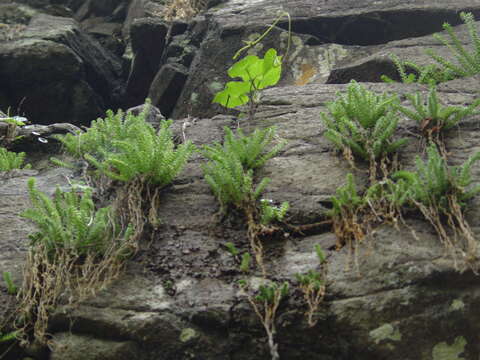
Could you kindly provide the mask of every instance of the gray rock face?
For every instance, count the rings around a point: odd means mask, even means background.
[[[214,96],[230,80],[226,74],[228,69],[233,63],[232,56],[244,45],[243,40],[253,40],[265,31],[266,27],[276,19],[280,10],[288,11],[292,18],[292,42],[282,80],[283,85],[302,85],[313,82],[348,83],[353,77],[363,81],[379,81],[379,74],[393,75],[395,67],[383,56],[376,56],[369,68],[359,66],[356,76],[349,76],[343,72],[331,73],[333,68],[354,67],[355,61],[366,62],[368,55],[392,52],[396,46],[405,51],[416,43],[418,37],[440,31],[444,21],[456,26],[461,22],[458,13],[462,10],[469,10],[480,16],[480,7],[476,1],[470,0],[453,3],[447,0],[431,2],[427,1],[406,2],[402,1],[382,1],[373,3],[368,1],[286,1],[280,0],[270,1],[264,0],[251,2],[233,0],[208,10],[207,16],[210,20],[210,27],[190,70],[190,74],[173,115],[180,118],[189,114],[202,117],[212,116],[222,109],[210,103]],[[287,43],[287,32],[274,31],[257,46],[250,50],[250,54],[262,55],[269,48],[273,47],[282,55],[286,53]],[[417,56],[421,53],[422,43],[419,39]],[[281,22],[282,29],[287,29],[286,19]],[[428,36],[430,44],[440,44]],[[417,57],[410,53],[409,59],[415,61]]]
[[[95,41],[79,29],[75,21],[71,19],[41,14],[35,14],[17,40],[0,44],[0,99],[6,102],[0,104],[1,108],[11,107],[25,113],[34,123],[47,124],[67,121],[73,124],[86,124],[102,114],[107,107],[118,107],[123,93],[122,69],[119,61],[105,50]]]
[[[458,25],[457,11],[468,9],[480,15],[479,1],[335,1],[248,1],[232,0],[221,3],[188,25],[185,34],[176,36],[167,45],[164,38],[169,28],[158,19],[136,19],[131,28],[134,59],[128,87],[138,103],[148,93],[164,115],[166,107],[178,118],[172,127],[178,141],[190,139],[198,146],[222,141],[224,126],[236,127],[238,118],[231,116],[200,117],[216,114],[220,109],[210,104],[213,94],[224,87],[226,70],[232,63],[231,58],[244,39],[254,39],[273,21],[280,7],[290,12],[293,22],[292,44],[280,86],[264,90],[254,123],[240,123],[244,129],[276,125],[279,137],[289,140],[285,149],[256,174],[272,178],[264,198],[291,203],[287,220],[293,224],[310,224],[322,220],[331,205],[331,197],[352,171],[361,190],[367,182],[366,168],[360,166],[353,171],[323,136],[325,130],[319,115],[351,79],[370,82],[364,85],[372,91],[403,94],[427,90],[426,86],[378,83],[380,74],[394,75],[394,67],[386,55],[391,52],[421,64],[430,62],[422,50],[431,47],[448,56],[430,34],[439,30],[443,21]],[[108,288],[77,306],[58,308],[52,316],[49,330],[53,338],[49,359],[225,360],[270,360],[264,330],[236,281],[246,277],[250,283],[259,283],[260,272],[243,275],[223,244],[229,240],[243,250],[249,249],[241,215],[220,222],[217,203],[201,174],[202,155],[197,152],[172,187],[162,192],[159,211],[162,227],[129,263],[126,272]],[[347,249],[335,250],[335,237],[328,227],[317,227],[297,237],[287,231],[265,243],[267,272],[276,280],[296,282],[295,275],[318,267],[314,246],[319,243],[328,255],[327,295],[317,314],[318,324],[309,329],[301,293],[294,289],[279,309],[276,334],[281,360],[477,360],[480,355],[479,277],[468,271],[459,273],[429,224],[412,214],[398,230],[385,224],[377,228],[352,256]],[[14,215],[27,206],[24,175],[0,181],[0,271],[9,270],[18,282],[29,226]],[[40,39],[30,37],[0,46],[0,65],[3,51],[16,42],[41,58],[44,45],[52,46],[68,79],[87,79],[82,53],[51,36]],[[480,148],[478,113],[447,134],[445,140],[451,164],[461,164]],[[439,98],[448,105],[469,104],[478,97],[479,75],[438,85]],[[424,152],[416,123],[402,118],[397,135],[411,140],[399,153],[402,166],[412,168],[415,156]],[[284,52],[288,42],[285,21],[251,52],[261,55],[270,46]],[[475,198],[466,214],[476,236],[480,236],[480,201]],[[39,174],[39,185],[66,184],[60,173]],[[144,1],[131,1],[128,15],[145,14]],[[181,91],[174,75],[180,64],[183,77],[189,75]],[[457,26],[454,31],[467,43],[465,26]],[[151,113],[152,122],[162,118],[159,110]],[[480,181],[480,168],[472,169],[476,182]],[[25,88],[28,79],[21,76],[17,80]],[[38,81],[47,81],[43,71],[38,72]],[[169,92],[180,98],[164,100]],[[2,288],[0,299],[9,299]]]

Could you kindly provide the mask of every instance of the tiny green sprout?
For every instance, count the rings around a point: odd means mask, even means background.
[[[258,293],[255,298],[259,302],[263,302],[272,305],[279,302],[282,298],[288,295],[289,287],[288,282],[284,282],[280,287],[277,283],[272,283],[268,285],[260,285]]]
[[[27,120],[26,118],[18,117],[15,116],[15,117],[4,118],[1,120],[10,125],[19,126],[24,126]]]
[[[323,250],[319,244],[316,244],[314,247],[316,253],[319,260],[320,264],[323,264],[326,260],[326,256]]]
[[[17,333],[16,331],[14,331],[4,334],[0,333],[0,343],[12,341],[16,339]]]
[[[232,242],[227,242],[225,245],[225,246],[230,254],[235,257],[239,254],[239,251]]]
[[[242,256],[240,267],[240,270],[245,273],[248,273],[249,271],[251,259],[251,257],[250,253],[244,253]]]
[[[322,274],[318,272],[313,270],[309,270],[307,273],[303,274],[295,274],[296,278],[300,285],[308,287],[310,287],[314,290],[319,290],[324,284],[323,277],[322,279]]]
[[[11,277],[11,273],[7,271],[4,271],[3,274],[3,279],[7,287],[7,291],[9,293],[7,294],[14,295],[16,294],[18,290],[16,285],[13,282]]]
[[[260,224],[267,225],[273,221],[282,221],[286,214],[289,208],[289,202],[283,202],[279,208],[270,204],[274,202],[269,199],[260,199]]]

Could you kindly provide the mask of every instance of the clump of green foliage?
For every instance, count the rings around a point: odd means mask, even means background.
[[[423,66],[417,64],[411,61],[402,61],[396,54],[390,54],[389,56],[395,66],[400,77],[401,82],[407,84],[418,83],[433,86],[439,83],[448,81],[454,79],[451,74],[441,70],[438,66],[432,64]],[[391,83],[396,82],[386,75],[382,75],[381,78],[384,82]]]
[[[111,206],[97,209],[93,202],[91,189],[83,189],[79,194],[76,189],[66,192],[57,189],[52,199],[35,188],[35,181],[32,177],[28,182],[28,186],[32,207],[24,212],[22,216],[34,222],[38,230],[30,235],[31,245],[26,260],[23,283],[18,296],[20,302],[18,311],[19,319],[17,323],[18,333],[23,342],[27,342],[32,331],[36,340],[44,343],[48,340],[47,329],[49,316],[62,297],[70,302],[79,301],[107,284],[117,276],[125,259],[134,249],[131,239],[132,230],[130,226],[125,228],[117,224]]]
[[[314,327],[317,321],[313,318],[325,294],[326,287],[325,283],[327,268],[327,263],[325,254],[320,245],[316,244],[314,248],[321,267],[321,271],[311,270],[303,274],[296,274],[296,278],[303,293],[308,307],[307,313],[306,313],[309,326]]]
[[[36,189],[33,177],[28,182],[28,189],[33,207],[23,212],[22,216],[33,221],[39,230],[29,236],[33,246],[41,243],[52,260],[59,247],[80,256],[84,256],[88,253],[103,254],[111,243],[120,237],[126,242],[131,234],[131,228],[121,234],[122,230],[112,221],[114,217],[110,207],[96,209],[92,198],[92,189],[85,189],[81,197],[75,189],[68,192],[64,192],[57,188],[53,199]]]
[[[477,257],[477,241],[463,215],[463,211],[468,201],[480,192],[480,184],[472,187],[473,179],[470,172],[474,163],[480,159],[480,152],[475,153],[461,166],[448,166],[446,160],[440,154],[435,145],[430,145],[427,149],[428,160],[424,161],[418,156],[416,160],[416,171],[412,172],[404,170],[396,172],[392,178],[398,181],[402,179],[407,187],[401,190],[407,193],[407,204],[418,209],[433,226],[444,244],[451,252],[455,260],[458,251],[462,256],[468,263],[472,263]],[[453,237],[448,235],[442,220],[446,220],[448,226],[454,233]]]
[[[266,234],[270,234],[276,229],[270,224],[274,221],[281,221],[288,211],[288,203],[284,202],[280,207],[275,207],[267,200],[258,201],[271,179],[262,178],[256,188],[253,184],[253,171],[263,165],[268,160],[277,154],[286,143],[282,142],[272,145],[275,138],[275,128],[258,129],[246,137],[240,128],[235,135],[230,129],[225,128],[226,135],[223,145],[217,143],[212,146],[203,146],[202,153],[209,161],[202,166],[206,180],[220,203],[224,211],[229,205],[241,211],[245,215],[247,226],[247,234],[256,263],[260,267],[264,281],[255,296],[249,293],[246,281],[242,281],[241,286],[246,291],[248,299],[265,329],[272,359],[279,359],[278,347],[274,340],[275,331],[275,318],[278,307],[282,299],[288,292],[288,283],[278,284],[267,279],[267,272],[263,262],[263,247],[260,236]],[[239,263],[240,272],[247,274],[250,270],[252,257],[250,252],[246,252],[240,257],[239,250],[231,243],[226,245],[228,250]]]
[[[404,139],[393,140],[393,136],[398,124],[398,118],[395,113],[395,105],[398,101],[398,97],[385,94],[379,95],[367,90],[355,81],[351,81],[345,94],[338,94],[337,100],[327,105],[328,113],[322,113],[321,118],[326,128],[324,136],[343,152],[345,157],[353,164],[353,158],[356,157],[368,162],[370,166],[371,178],[374,179],[378,165],[385,161],[388,156],[394,153],[408,141]]]
[[[169,128],[171,121],[162,121],[158,135],[151,125],[143,121],[136,124],[130,127],[132,137],[124,140],[116,140],[111,143],[115,150],[104,154],[104,161],[99,161],[93,156],[89,154],[85,154],[85,159],[88,161],[102,173],[113,179],[128,182],[138,177],[142,177],[144,181],[161,186],[165,186],[171,183],[185,165],[194,149],[193,144],[188,141],[176,147],[174,143],[172,134]]]
[[[355,249],[355,245],[362,242],[366,235],[365,225],[367,222],[365,216],[367,212],[368,204],[367,199],[361,194],[357,190],[353,174],[348,173],[346,184],[337,188],[336,193],[331,199],[332,207],[328,214],[332,219],[333,225],[333,229],[337,239],[337,250],[347,245],[350,253]]]
[[[426,51],[438,64],[449,77],[454,78],[458,78],[470,76],[480,73],[480,39],[473,14],[466,12],[461,12],[460,16],[466,25],[469,33],[473,48],[470,50],[465,48],[454,32],[452,26],[444,22],[443,27],[447,34],[449,39],[440,34],[434,34],[434,37],[440,41],[449,48],[456,61],[456,63],[443,58],[430,49]]]
[[[449,37],[447,38],[441,34],[433,34],[435,38],[448,47],[455,60],[455,61],[448,60],[436,53],[431,49],[426,50],[427,55],[431,56],[436,63],[424,66],[422,66],[410,61],[402,61],[395,54],[390,54],[391,59],[395,65],[403,83],[414,83],[427,84],[431,86],[457,78],[471,76],[480,73],[480,38],[476,26],[474,17],[472,13],[461,12],[460,16],[467,27],[473,49],[467,49],[462,43],[453,30],[453,27],[448,23],[443,23],[443,27]],[[383,75],[382,80],[386,82],[393,82],[393,80],[387,76]]]
[[[229,77],[234,78],[240,77],[242,81],[230,81],[225,85],[225,89],[217,93],[213,100],[214,103],[218,103],[227,108],[234,108],[249,103],[249,120],[252,121],[258,104],[260,91],[267,87],[276,85],[280,79],[282,66],[282,57],[277,55],[276,49],[269,49],[265,54],[263,59],[255,55],[248,55],[231,66],[228,72]]]
[[[275,136],[275,128],[271,127],[261,130],[257,129],[250,135],[246,136],[240,128],[236,135],[229,129],[225,127],[226,137],[223,145],[217,143],[212,146],[204,146],[201,153],[210,161],[202,166],[206,180],[224,210],[229,204],[241,209],[252,208],[270,181],[269,177],[262,179],[257,186],[253,188],[253,170],[263,165],[283,148],[286,142],[282,141],[272,146]],[[279,219],[284,211],[276,212],[269,204],[264,204],[263,209],[266,217]],[[268,214],[277,214],[277,216],[269,216]],[[289,205],[282,204],[283,208]]]
[[[18,289],[16,285],[14,283],[11,277],[11,273],[7,271],[4,271],[3,274],[3,279],[7,287],[7,293],[10,295],[14,295],[17,293]]]
[[[148,110],[148,106],[146,106],[143,112],[138,115],[134,115],[130,113],[125,114],[123,111],[119,110],[115,113],[111,110],[107,110],[105,119],[100,118],[94,120],[86,131],[79,131],[75,134],[68,133],[64,135],[55,136],[62,144],[67,153],[77,158],[83,158],[84,155],[89,154],[94,157],[99,161],[103,161],[110,153],[114,153],[118,150],[116,144],[119,142],[128,141],[135,138],[137,129],[145,123],[145,117]]]
[[[134,238],[139,239],[146,224],[157,227],[159,223],[157,213],[160,190],[172,183],[176,176],[181,172],[195,148],[191,142],[187,141],[177,146],[174,141],[170,127],[172,121],[162,121],[158,132],[144,119],[149,110],[149,101],[139,115],[125,114],[120,111],[115,114],[109,110],[105,119],[97,119],[88,130],[75,135],[69,134],[59,137],[67,152],[76,157],[84,158],[90,167],[96,169],[96,175],[101,175],[92,178],[99,188],[106,188],[111,187],[114,181],[123,183],[123,186],[116,190],[117,194],[114,206],[123,224],[132,223],[135,230]],[[56,164],[66,165],[55,159]]]
[[[26,154],[23,152],[19,153],[8,151],[7,149],[0,147],[0,171],[10,171],[14,169],[28,169],[32,166],[30,164],[24,165],[24,162]]]
[[[464,119],[469,116],[480,113],[477,109],[480,105],[480,99],[478,99],[468,106],[443,106],[439,101],[435,87],[430,87],[428,95],[425,100],[419,91],[415,95],[407,94],[406,97],[410,102],[413,107],[413,111],[409,108],[399,105],[397,106],[398,110],[409,118],[417,122],[422,133],[428,141],[434,142],[439,146],[441,142],[440,135],[458,124]]]
[[[263,225],[267,225],[275,221],[281,221],[285,216],[289,208],[289,202],[284,202],[278,207],[271,204],[273,201],[269,199],[260,199],[260,223]]]

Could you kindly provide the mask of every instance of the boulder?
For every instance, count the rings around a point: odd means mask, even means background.
[[[118,59],[100,46],[97,42],[80,30],[76,22],[71,19],[36,13],[18,39],[0,44],[0,87],[1,99],[6,99],[7,103],[0,104],[2,108],[12,108],[23,113],[35,123],[48,124],[67,120],[73,124],[87,124],[92,120],[103,114],[106,108],[117,108],[123,95],[122,67]]]

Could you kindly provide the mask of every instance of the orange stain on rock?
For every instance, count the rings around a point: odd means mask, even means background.
[[[301,72],[301,76],[295,81],[295,85],[304,85],[308,83],[312,77],[316,75],[317,73],[316,69],[313,65],[309,64],[302,64],[300,67]]]

